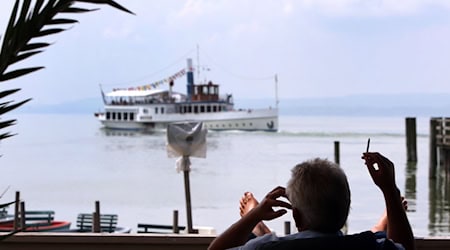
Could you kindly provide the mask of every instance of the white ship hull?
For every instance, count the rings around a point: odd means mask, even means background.
[[[192,121],[202,121],[207,129],[212,130],[232,130],[255,131],[278,131],[278,109],[267,109],[242,110],[211,113],[191,114],[182,114],[176,113],[172,114],[148,115],[138,115],[134,121],[125,120],[115,120],[107,119],[105,114],[99,114],[98,118],[105,128],[111,129],[132,130],[152,131],[153,130],[162,130],[166,129],[168,124],[173,122]]]

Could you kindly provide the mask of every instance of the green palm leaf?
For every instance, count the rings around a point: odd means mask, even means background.
[[[16,93],[17,92],[21,90],[19,89],[11,89],[9,90],[8,90],[0,92],[0,99],[12,94]]]
[[[5,104],[0,104],[0,115],[6,113],[19,107],[27,102],[31,100],[31,98],[27,99],[17,103],[13,103],[12,101],[4,103]]]
[[[0,50],[0,83],[6,81],[11,80],[34,72],[44,68],[43,66],[30,67],[8,70],[11,65],[24,60],[42,52],[44,48],[50,46],[50,43],[40,42],[30,42],[34,38],[42,37],[59,33],[67,30],[60,27],[53,27],[59,25],[67,25],[77,23],[77,20],[57,17],[58,14],[63,13],[76,14],[90,12],[98,9],[88,9],[75,6],[76,3],[103,4],[108,5],[119,10],[132,14],[135,14],[112,0],[38,0],[34,1],[28,0],[16,0],[13,8],[11,12],[10,18],[4,34],[0,36],[2,44]],[[2,99],[18,91],[20,89],[13,89],[0,92],[0,130],[15,124],[15,120],[1,121],[1,115],[6,113],[19,107],[32,99],[28,99],[19,102],[3,101]],[[13,136],[13,134],[7,133],[0,133],[0,140]]]
[[[8,206],[13,204],[17,202],[15,201],[11,201],[13,202],[9,202],[4,204],[0,204],[0,209],[5,207],[9,207]]]
[[[15,78],[28,74],[41,69],[45,67],[34,67],[32,68],[28,68],[16,70],[0,75],[0,82],[3,81],[9,80]]]
[[[15,230],[13,231],[8,233],[0,236],[0,241],[1,241],[10,237],[15,234],[19,232],[21,232],[21,230]]]

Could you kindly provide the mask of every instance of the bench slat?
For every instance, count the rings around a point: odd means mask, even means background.
[[[138,229],[137,233],[172,233],[174,228],[173,225],[169,225],[153,224],[146,224],[140,223],[137,225]],[[186,227],[184,226],[178,226],[178,229],[181,230],[185,230]],[[158,231],[153,231],[156,230]]]

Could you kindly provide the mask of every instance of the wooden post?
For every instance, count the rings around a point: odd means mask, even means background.
[[[444,151],[443,155],[444,161],[443,165],[445,170],[445,173],[449,173],[450,167],[450,150],[449,148],[445,148]]]
[[[20,209],[19,211],[20,201],[20,192],[18,191],[16,191],[15,200],[14,221],[14,225],[13,226],[14,230],[18,230],[18,229],[20,225],[19,215]]]
[[[189,171],[190,170],[184,170],[184,176],[185,192],[186,204],[187,224],[188,233],[195,233],[195,232],[194,228],[193,230],[192,217],[191,199],[190,192]]]
[[[25,209],[25,202],[20,202],[20,227],[22,231],[25,231],[26,230],[26,226]]]
[[[100,203],[101,202],[97,201],[95,203],[95,212],[93,214],[93,223],[92,232],[98,233],[101,232],[100,223]]]
[[[406,136],[407,156],[407,162],[417,162],[417,157],[416,136],[416,118],[412,117],[407,117],[406,120]]]
[[[430,156],[429,163],[429,177],[430,179],[434,179],[436,178],[437,158],[437,139],[436,141],[437,132],[438,120],[435,118],[431,118],[430,121],[430,125],[429,152]]]
[[[442,161],[440,166],[444,167],[446,173],[448,173],[450,166],[450,121],[449,117],[443,117],[442,120],[442,133],[441,131],[442,137],[442,147],[440,148],[442,153]]]
[[[335,163],[339,165],[340,163],[340,148],[339,141],[334,141],[334,153]]]
[[[174,210],[173,213],[173,233],[179,234],[177,233],[179,233],[178,218],[178,210]]]
[[[285,221],[284,224],[284,231],[285,235],[290,235],[291,233],[291,226],[290,221]]]

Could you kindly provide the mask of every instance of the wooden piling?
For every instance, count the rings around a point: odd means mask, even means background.
[[[26,225],[25,221],[26,223],[25,212],[25,202],[20,202],[20,229],[22,230],[26,230]]]
[[[19,215],[20,197],[20,192],[18,191],[16,191],[15,198],[15,203],[14,218],[14,222],[13,226],[14,230],[18,230],[18,229],[20,225]]]
[[[443,155],[444,161],[443,165],[444,167],[445,173],[449,173],[450,167],[450,149],[446,148],[445,150],[444,148],[444,154],[443,152],[444,157]]]
[[[178,210],[174,210],[173,213],[173,233],[179,234],[177,233],[179,233],[178,218]]]
[[[437,129],[439,124],[439,120],[436,118],[432,118],[431,117],[430,122],[429,149],[429,178],[431,179],[435,179],[436,177],[436,170],[438,162],[437,161]]]
[[[93,213],[93,221],[92,232],[98,233],[101,232],[100,223],[100,203],[101,202],[97,201],[95,203],[95,211]]]
[[[185,192],[186,204],[187,225],[187,229],[188,233],[196,233],[196,230],[193,229],[192,216],[191,200],[190,191],[189,171],[190,170],[185,170],[184,173]]]
[[[334,141],[334,155],[335,163],[339,165],[340,163],[340,145],[339,141]]]
[[[407,162],[417,162],[417,156],[416,135],[416,118],[414,117],[407,117],[406,120],[406,136],[407,156]]]

